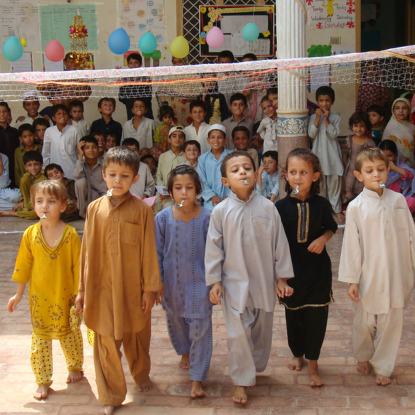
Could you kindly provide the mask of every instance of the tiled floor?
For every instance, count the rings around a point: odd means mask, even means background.
[[[309,387],[306,367],[302,372],[291,372],[286,366],[290,353],[287,344],[283,308],[276,307],[271,357],[266,371],[258,377],[258,386],[249,392],[249,402],[244,409],[231,401],[233,387],[228,375],[226,339],[226,332],[222,313],[219,307],[215,307],[213,315],[214,343],[212,363],[206,387],[207,397],[195,400],[189,398],[190,387],[187,372],[177,367],[178,358],[170,345],[162,309],[158,306],[152,312],[151,377],[156,387],[147,393],[139,393],[125,365],[128,388],[126,403],[115,414],[188,415],[345,415],[415,415],[415,306],[413,301],[405,314],[405,322],[400,351],[392,385],[385,387],[376,386],[374,375],[364,376],[356,373],[354,360],[351,356],[351,334],[352,306],[346,295],[347,286],[336,282],[339,256],[343,231],[341,229],[329,244],[329,251],[333,262],[335,303],[331,306],[327,333],[320,361],[321,372],[327,385],[320,389]],[[18,228],[22,229],[23,224],[7,219],[0,219],[0,349],[0,414],[17,414],[34,413],[68,415],[96,414],[99,408],[96,395],[91,347],[87,344],[83,327],[85,343],[85,379],[77,384],[67,386],[65,363],[58,342],[54,346],[54,382],[51,393],[45,402],[37,402],[32,397],[35,385],[29,362],[31,327],[27,302],[23,301],[11,316],[6,311],[7,299],[15,293],[16,285],[10,281],[21,234],[6,234],[1,232]]]

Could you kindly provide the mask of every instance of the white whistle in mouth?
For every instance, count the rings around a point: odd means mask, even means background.
[[[246,180],[244,180],[243,183],[245,185],[249,185],[249,182]]]
[[[380,183],[379,186],[381,188],[385,188],[386,185],[384,183]]]
[[[106,195],[107,196],[109,197],[112,196],[112,193],[115,188],[116,187],[113,188],[109,190],[108,191]]]
[[[182,200],[181,203],[177,203],[176,206],[176,207],[181,208],[183,206],[184,200]]]
[[[295,189],[291,192],[296,195],[297,194],[299,193],[299,184],[298,186],[297,184],[296,189]]]
[[[40,218],[42,219],[46,219],[47,218],[46,214],[42,214],[44,215]]]

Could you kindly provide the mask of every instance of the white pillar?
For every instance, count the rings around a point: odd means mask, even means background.
[[[280,171],[285,168],[286,158],[289,152],[298,147],[308,148],[308,142],[307,134],[308,120],[307,97],[307,71],[303,69],[292,69],[278,72],[278,122],[277,126],[278,136],[278,146]],[[281,59],[306,57],[306,25],[307,17],[305,0],[276,0],[277,58]],[[280,197],[285,196],[285,181],[280,184]]]

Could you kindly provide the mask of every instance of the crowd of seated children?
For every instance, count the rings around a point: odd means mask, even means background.
[[[279,201],[279,184],[278,161],[278,152],[271,150],[263,154],[262,162],[263,164],[259,167],[257,179],[257,184],[256,188],[258,193],[274,202]]]
[[[147,164],[141,160],[140,161],[138,173],[139,177],[136,183],[133,183],[130,189],[130,192],[138,197],[143,199],[154,196],[155,192],[155,180],[148,164]],[[125,138],[122,145],[127,147],[139,154],[139,144],[137,140],[133,138]]]
[[[156,185],[166,189],[169,175],[174,168],[179,165],[185,163],[186,159],[182,152],[182,148],[185,141],[185,137],[184,128],[180,126],[175,126],[170,129],[168,141],[170,145],[170,150],[160,155],[158,162],[156,181]],[[174,205],[173,199],[168,195],[167,191],[160,193],[158,190],[157,195],[157,201],[155,205],[155,213],[160,212],[163,208]]]
[[[50,126],[49,121],[43,118],[37,118],[33,123],[33,127],[35,135],[35,143],[38,144],[43,145],[44,137],[46,129]]]
[[[26,172],[21,179],[19,188],[23,200],[14,206],[13,206],[11,210],[7,212],[0,212],[0,216],[15,216],[30,220],[36,220],[38,217],[34,209],[30,196],[30,190],[33,185],[47,179],[42,170],[43,160],[41,153],[37,151],[32,150],[27,152],[23,155],[23,161]]]
[[[67,205],[66,209],[61,215],[61,220],[67,222],[79,219],[79,213],[78,209],[76,193],[75,188],[75,180],[64,178],[64,173],[62,167],[55,163],[51,163],[44,168],[44,173],[48,180],[57,180],[66,188],[68,196]]]
[[[38,118],[41,118],[42,116],[39,111],[40,104],[37,91],[27,91],[22,94],[23,107],[27,114],[26,116],[22,116],[17,119],[16,124],[16,129],[22,124],[33,124],[33,121]]]
[[[78,153],[78,158],[72,172],[72,176],[76,179],[75,184],[75,191],[78,204],[79,216],[85,219],[87,206],[93,201],[107,193],[107,187],[102,175],[102,162],[98,154],[98,142],[93,136],[84,136],[79,142],[77,147]]]
[[[220,168],[223,160],[231,151],[226,148],[226,130],[224,126],[220,124],[214,124],[209,128],[208,138],[208,142],[211,147],[211,150],[200,157],[198,161],[198,167],[197,169],[203,185],[203,190],[201,194],[203,200],[204,206],[211,211],[225,198],[230,194],[230,188],[223,185],[221,172]]]
[[[91,127],[89,123],[84,118],[84,106],[83,102],[78,100],[70,101],[69,108],[71,120],[72,125],[77,128],[79,132],[81,137],[89,135]]]
[[[210,125],[205,122],[205,118],[207,114],[207,110],[206,103],[202,100],[192,100],[189,106],[192,123],[185,128],[186,140],[195,140],[199,142],[201,149],[201,154],[202,154],[210,150],[210,146],[207,142],[207,138],[208,132]]]
[[[15,151],[14,159],[15,163],[15,180],[16,186],[20,186],[20,180],[26,172],[24,164],[23,159],[24,154],[29,151],[37,151],[42,154],[42,145],[38,144],[35,144],[35,139],[33,126],[30,124],[21,124],[18,129],[19,135],[19,139],[21,144]]]
[[[161,148],[162,151],[165,152],[168,150],[168,137],[170,128],[174,125],[174,120],[175,116],[174,113],[173,108],[167,105],[160,106],[159,115],[159,119],[161,123],[155,130],[153,140],[154,144]]]
[[[254,162],[255,168],[258,169],[258,152],[254,149],[249,147],[250,141],[250,137],[248,128],[242,125],[235,127],[232,131],[232,143],[234,146],[234,151],[247,151],[252,158]]]
[[[106,134],[111,133],[115,133],[117,137],[117,145],[119,145],[121,141],[122,135],[122,128],[121,124],[113,119],[111,115],[115,112],[116,106],[116,102],[114,98],[101,98],[98,103],[98,111],[101,113],[102,117],[94,121],[91,125],[90,134],[98,131],[102,132]]]
[[[116,141],[117,139],[116,135],[113,133],[109,133],[106,135],[105,144],[105,148],[107,152],[110,148],[116,147],[117,145]]]
[[[51,163],[55,163],[60,165],[64,171],[66,178],[73,179],[72,171],[75,165],[77,158],[77,147],[81,137],[78,130],[73,126],[68,124],[69,120],[69,110],[64,104],[54,105],[52,112],[52,118],[56,123],[56,125],[48,128],[45,133],[42,151],[43,159],[46,166]]]
[[[134,98],[133,103],[132,111],[134,115],[132,119],[125,122],[122,129],[122,137],[121,144],[124,139],[131,137],[136,139],[139,143],[140,147],[144,147],[148,148],[152,147],[153,143],[153,138],[155,130],[155,124],[154,120],[150,119],[145,116],[148,110],[147,107],[147,101],[142,98]]]
[[[190,166],[196,169],[197,169],[198,163],[198,158],[200,157],[201,153],[201,148],[200,143],[196,140],[189,140],[184,143],[182,150],[183,154],[186,158],[186,161],[182,164]]]

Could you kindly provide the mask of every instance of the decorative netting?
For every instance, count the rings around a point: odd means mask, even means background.
[[[108,97],[123,98],[145,97],[163,95],[191,98],[195,98],[203,94],[208,89],[210,93],[220,92],[226,94],[230,94],[248,89],[267,89],[271,87],[278,87],[278,72],[288,71],[294,76],[299,77],[310,90],[314,90],[317,86],[362,83],[415,91],[415,45],[378,52],[371,52],[312,58],[262,60],[229,64],[210,64],[130,69],[120,69],[50,72],[0,73],[0,99],[6,101],[20,101],[24,92],[37,90],[41,99],[52,99],[56,96],[62,99],[71,99],[83,97],[98,98]],[[290,82],[290,77],[281,77],[286,82]]]

